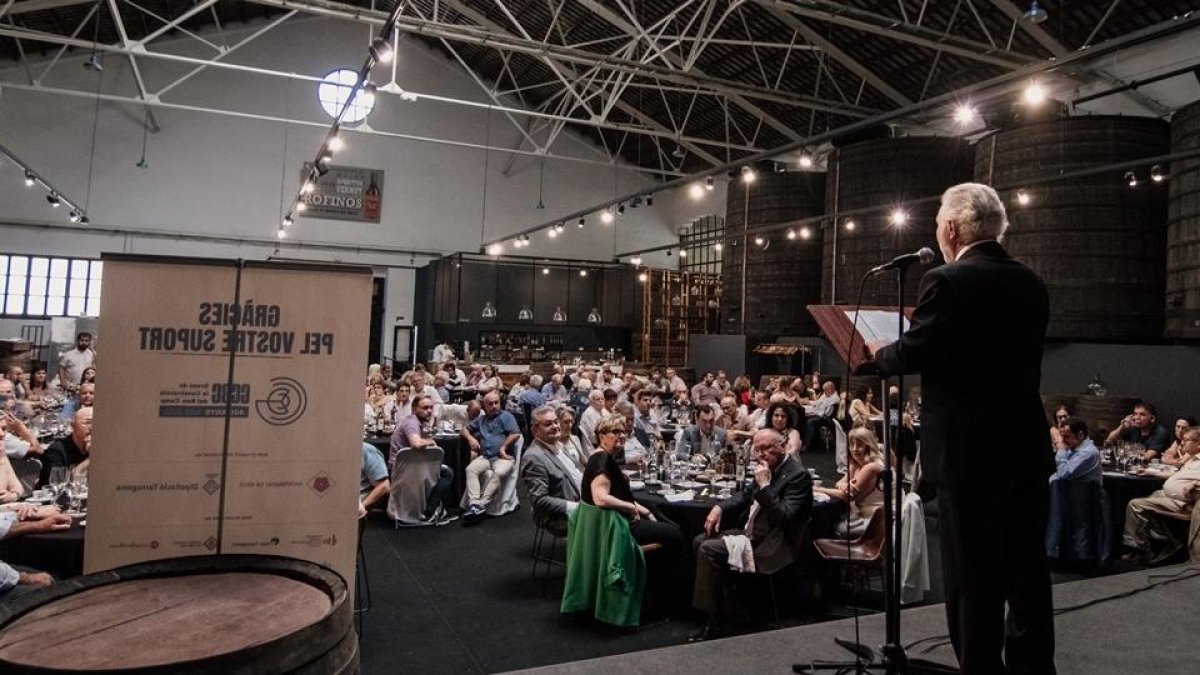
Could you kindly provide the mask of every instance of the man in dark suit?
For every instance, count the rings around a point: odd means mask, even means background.
[[[535,520],[546,519],[560,521],[563,525],[569,513],[579,504],[582,471],[571,459],[563,454],[558,445],[560,427],[555,409],[545,404],[531,411],[533,441],[523,454],[520,473],[533,503],[532,514]]]
[[[1050,578],[1042,542],[1048,515],[1048,477],[1054,469],[1046,420],[1039,395],[1043,341],[1048,319],[1048,295],[1044,284],[1034,272],[1008,255],[999,242],[1008,224],[1003,204],[992,187],[967,182],[945,191],[937,218],[937,241],[947,264],[925,273],[911,328],[900,341],[885,347],[868,346],[882,375],[920,372],[923,399],[921,456],[923,479],[936,487],[949,632],[962,669],[967,673],[1054,673],[1054,643]]]
[[[807,471],[796,460],[785,453],[782,436],[774,430],[766,429],[757,431],[753,439],[753,450],[758,464],[751,484],[710,511],[705,523],[705,533],[694,540],[696,552],[696,577],[692,605],[708,614],[704,629],[688,638],[692,642],[718,637],[723,633],[721,597],[729,567],[730,545],[749,547],[755,572],[771,575],[791,564],[798,556],[813,503],[812,481]]]

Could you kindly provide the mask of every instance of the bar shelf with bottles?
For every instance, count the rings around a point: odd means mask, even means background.
[[[556,333],[501,331],[480,331],[479,336],[479,343],[474,357],[482,362],[497,363],[530,363],[544,361],[557,361],[562,359],[564,348],[563,335]]]

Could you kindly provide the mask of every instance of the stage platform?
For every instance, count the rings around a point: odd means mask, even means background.
[[[1149,673],[1168,674],[1196,673],[1192,657],[1200,606],[1200,564],[1193,563],[1055,585],[1057,664],[1058,675],[1084,675]],[[848,659],[850,654],[833,643],[835,637],[854,639],[853,620],[840,620],[711,641],[555,665],[518,672],[543,674],[576,674],[653,673],[657,675],[690,675],[718,673],[790,673],[792,663],[814,659]],[[933,605],[902,612],[902,642],[906,644],[946,634],[943,606]],[[876,648],[883,636],[883,614],[876,614],[861,619],[862,643]],[[954,664],[953,653],[948,643],[923,654],[921,648],[943,640],[931,640],[908,650],[909,655]]]

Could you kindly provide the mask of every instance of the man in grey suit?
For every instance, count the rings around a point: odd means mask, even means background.
[[[715,426],[715,412],[710,405],[696,409],[696,423],[687,427],[682,433],[676,445],[675,452],[678,459],[687,459],[698,456],[703,456],[709,463],[717,456],[725,444],[725,430]]]
[[[782,435],[773,430],[765,429],[757,431],[753,439],[753,449],[757,464],[751,484],[711,510],[704,524],[705,533],[695,538],[696,568],[693,606],[707,613],[708,618],[703,629],[687,639],[692,642],[720,637],[722,632],[722,596],[725,579],[728,572],[731,546],[750,549],[738,557],[744,561],[749,553],[755,572],[771,575],[792,563],[801,549],[813,502],[812,480],[806,469],[784,451]]]
[[[579,503],[582,472],[572,459],[560,451],[557,439],[561,433],[555,408],[544,404],[531,412],[533,441],[523,454],[520,475],[526,486],[533,504],[532,510],[535,520],[542,518],[564,520]]]

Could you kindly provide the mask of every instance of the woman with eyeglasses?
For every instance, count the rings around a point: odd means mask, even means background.
[[[625,420],[622,415],[610,415],[597,424],[596,433],[599,444],[595,452],[588,460],[581,483],[581,497],[583,502],[600,508],[616,510],[629,519],[631,535],[641,545],[656,543],[662,545],[662,549],[647,556],[649,582],[647,586],[658,598],[667,599],[679,591],[679,579],[684,577],[680,565],[683,548],[683,533],[675,523],[662,519],[645,506],[635,501],[630,483],[616,457],[624,449],[627,433]]]
[[[1160,460],[1163,464],[1179,467],[1186,463],[1190,458],[1182,448],[1184,434],[1190,429],[1198,425],[1197,419],[1187,415],[1176,420],[1174,428],[1175,439],[1173,443],[1163,454]]]

